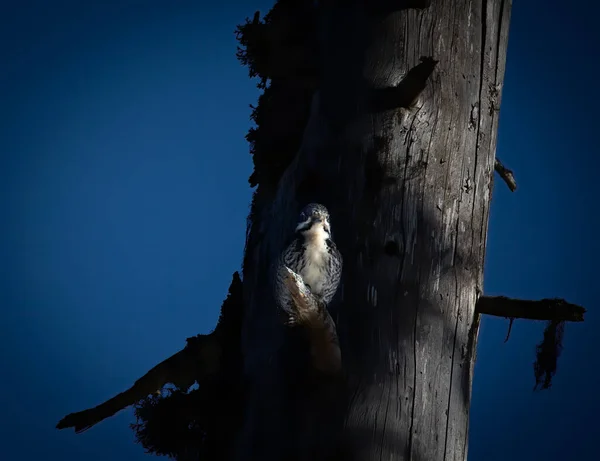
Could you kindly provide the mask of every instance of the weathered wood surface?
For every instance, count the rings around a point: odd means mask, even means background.
[[[477,332],[475,304],[481,291],[499,109],[503,77],[511,1],[501,0],[417,2],[412,8],[400,9],[402,2],[336,2],[321,2],[322,76],[300,151],[282,178],[274,196],[257,196],[256,213],[249,235],[244,270],[245,313],[242,343],[248,396],[244,427],[236,442],[238,460],[326,459],[338,445],[337,459],[352,460],[386,459],[423,461],[464,460],[467,454],[469,405]],[[299,208],[312,199],[323,203],[331,210],[333,235],[345,259],[343,283],[331,309],[337,325],[347,381],[345,385],[310,374],[300,336],[280,323],[269,286],[272,265],[290,235]],[[334,442],[333,428],[345,419],[341,442]]]

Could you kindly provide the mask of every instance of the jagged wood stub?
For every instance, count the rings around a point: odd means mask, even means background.
[[[481,292],[492,177],[494,171],[499,102],[502,88],[511,1],[500,0],[472,1],[436,2],[419,9],[367,8],[367,2],[319,2],[321,78],[299,152],[284,173],[273,196],[258,198],[245,262],[244,281],[246,308],[243,344],[246,378],[251,390],[245,411],[244,429],[237,440],[237,460],[326,459],[334,453],[346,460],[396,459],[421,461],[464,460],[467,454],[468,417],[477,332],[475,302]],[[275,315],[274,301],[267,288],[270,268],[283,247],[299,208],[312,199],[330,208],[334,235],[345,261],[342,286],[330,309],[338,327],[347,383],[327,406],[315,406],[307,395],[320,396],[327,392],[316,384],[306,387],[304,361]],[[424,62],[435,63],[416,97],[400,97],[403,79]],[[394,92],[395,105],[378,103],[376,96]],[[334,429],[345,419],[339,435]]]
[[[517,188],[516,180],[515,180],[513,171],[505,167],[500,160],[496,157],[495,164],[495,170],[500,176],[509,188],[511,192],[514,192]]]

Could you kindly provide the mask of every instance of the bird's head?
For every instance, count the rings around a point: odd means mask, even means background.
[[[316,235],[323,234],[327,238],[331,237],[331,231],[329,219],[329,213],[326,207],[320,204],[312,203],[305,206],[302,210],[299,216],[298,223],[296,227],[296,232],[306,235]]]

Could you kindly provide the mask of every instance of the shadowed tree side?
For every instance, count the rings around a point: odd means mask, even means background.
[[[466,458],[470,396],[479,314],[532,318],[531,310],[544,311],[533,318],[550,320],[579,320],[584,311],[560,305],[555,311],[517,300],[501,303],[481,296],[488,216],[494,169],[514,191],[514,175],[495,158],[497,125],[506,51],[510,0],[493,0],[446,2],[355,2],[280,0],[261,22],[259,15],[238,28],[239,56],[263,90],[252,116],[256,126],[248,134],[255,167],[249,183],[256,187],[249,219],[242,280],[234,278],[236,306],[233,327],[223,328],[217,344],[231,352],[215,354],[218,365],[208,374],[203,361],[195,361],[200,349],[153,381],[117,401],[121,408],[142,399],[136,407],[138,440],[151,452],[182,460],[197,459],[389,459],[424,461]],[[280,320],[271,289],[272,266],[292,233],[299,208],[313,200],[329,207],[336,242],[345,259],[342,285],[327,315],[313,316],[325,330],[310,328],[310,321],[291,329]],[[561,344],[561,327],[555,328],[538,349],[537,382],[554,373]],[[89,410],[64,418],[59,427],[87,427],[112,414],[117,406],[113,400],[104,412]],[[174,391],[145,398],[187,369],[200,369]],[[320,310],[305,298],[307,313]],[[185,393],[195,379],[200,389]],[[334,374],[342,357],[342,372]]]

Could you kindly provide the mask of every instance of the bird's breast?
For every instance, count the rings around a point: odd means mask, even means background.
[[[304,263],[300,273],[305,283],[309,285],[313,294],[320,295],[322,292],[327,280],[327,269],[328,261],[330,256],[325,245],[310,245],[305,248]]]

